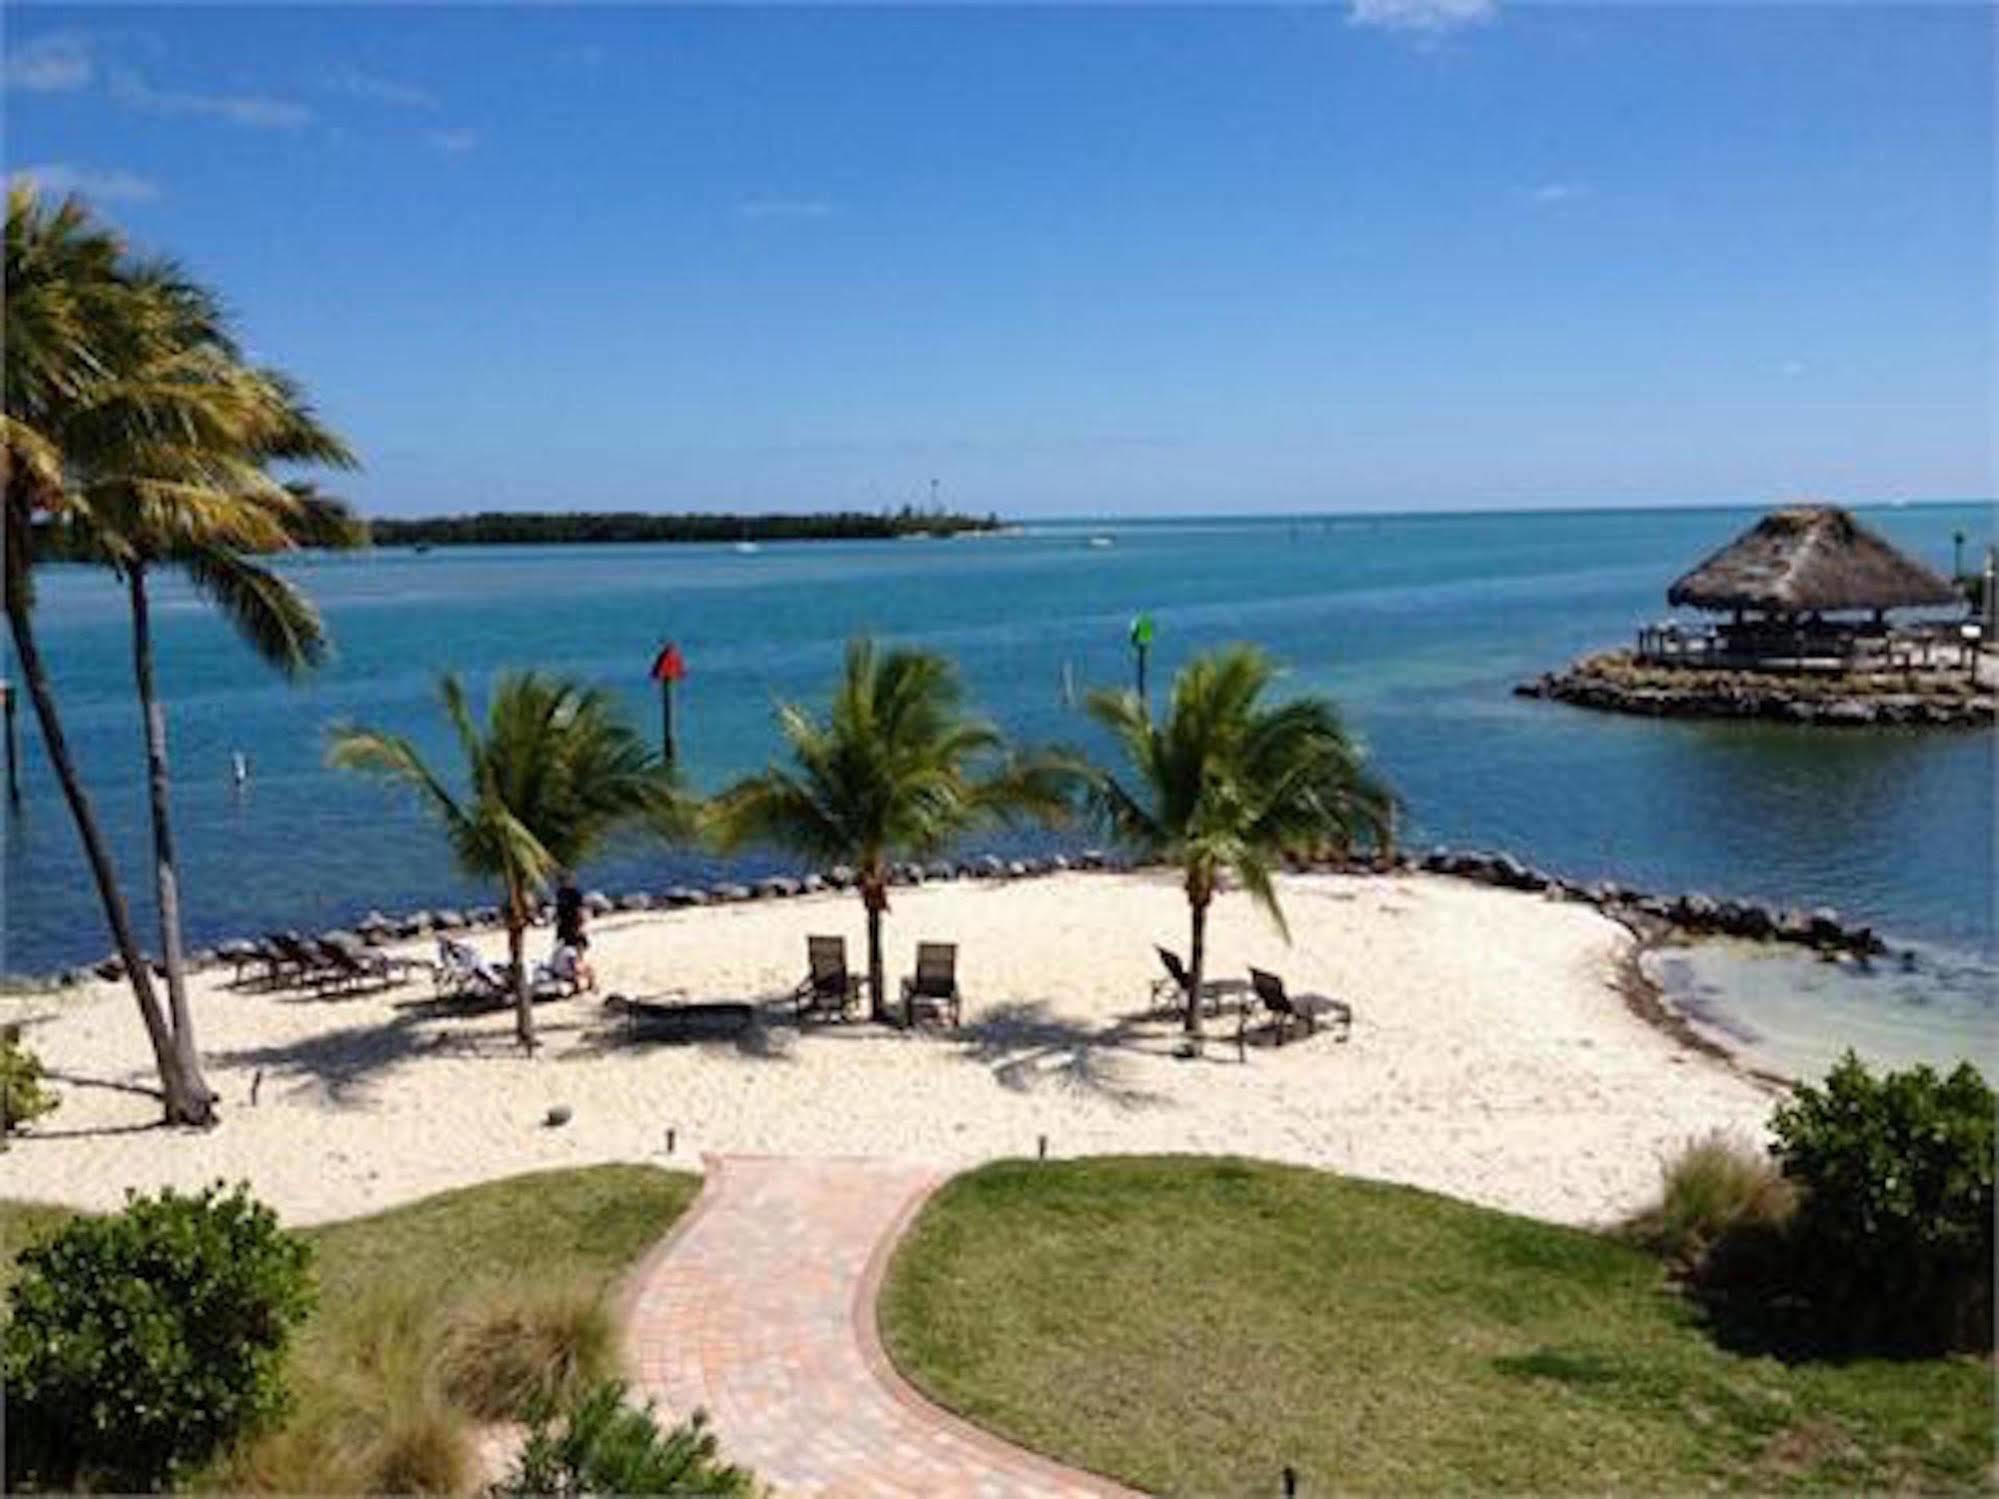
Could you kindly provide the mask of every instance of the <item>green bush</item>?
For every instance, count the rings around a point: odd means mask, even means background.
[[[1804,1086],[1773,1117],[1778,1163],[1802,1194],[1789,1237],[1798,1289],[1828,1331],[1837,1330],[1846,1342],[1916,1351],[1992,1347],[1994,1223],[1994,1094],[1976,1068],[1965,1062],[1946,1079],[1924,1066],[1875,1078],[1850,1051],[1820,1087]]]
[[[20,1125],[53,1111],[59,1105],[57,1097],[43,1086],[43,1067],[38,1057],[20,1043],[20,1026],[11,1024],[0,1027],[0,1133],[11,1133]]]
[[[537,1410],[566,1408],[611,1374],[616,1362],[616,1331],[597,1288],[580,1283],[544,1286],[520,1283],[498,1285],[455,1310],[444,1332],[438,1360],[442,1390],[454,1404],[484,1420],[524,1419]]]
[[[1728,1236],[1781,1228],[1795,1209],[1796,1191],[1766,1154],[1745,1141],[1718,1131],[1688,1145],[1663,1166],[1660,1202],[1625,1225],[1629,1236],[1684,1271],[1697,1271],[1712,1250]]]
[[[119,1215],[77,1218],[21,1255],[1,1361],[8,1395],[6,1468],[9,1480],[49,1487],[87,1483],[127,1490],[154,1489],[280,1414],[286,1403],[283,1362],[292,1332],[312,1306],[309,1247],[278,1227],[274,1214],[239,1187],[225,1194],[219,1183],[197,1195],[131,1196]]]
[[[656,1426],[650,1403],[641,1410],[625,1404],[623,1385],[609,1382],[596,1386],[571,1408],[557,1431],[547,1410],[534,1422],[513,1473],[490,1492],[498,1499],[525,1496],[643,1495],[699,1495],[722,1499],[747,1499],[760,1491],[751,1473],[720,1462],[716,1440],[701,1412],[666,1434]]]

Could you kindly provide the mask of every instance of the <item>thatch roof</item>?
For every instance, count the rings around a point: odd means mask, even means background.
[[[1713,610],[1736,609],[1797,613],[1818,611],[1875,610],[1957,603],[1961,597],[1944,578],[1859,524],[1846,509],[1827,506],[1799,506],[1776,510],[1672,584],[1667,593],[1668,604]]]

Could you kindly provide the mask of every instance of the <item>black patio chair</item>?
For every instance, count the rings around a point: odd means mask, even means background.
[[[949,1025],[955,1029],[961,1021],[961,998],[955,973],[957,944],[920,942],[917,947],[915,973],[903,980],[901,991],[906,1024],[914,1025],[925,1011],[949,1016]]]
[[[850,973],[847,962],[845,938],[840,936],[809,935],[807,939],[808,955],[808,972],[791,994],[800,1018],[816,1014],[829,1014],[840,1021],[851,1018],[867,981],[865,977]]]
[[[1273,1018],[1277,1043],[1281,1047],[1292,1020],[1303,1020],[1308,1033],[1315,1032],[1321,1017],[1329,1017],[1338,1026],[1337,1039],[1344,1041],[1351,1035],[1352,1007],[1342,1000],[1315,994],[1289,995],[1281,978],[1274,974],[1253,967],[1249,969],[1251,985],[1257,998]]]

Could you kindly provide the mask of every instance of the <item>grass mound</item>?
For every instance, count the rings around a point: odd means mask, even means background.
[[[894,1258],[880,1305],[884,1340],[902,1373],[943,1404],[1034,1449],[1160,1493],[1276,1493],[1285,1465],[1300,1471],[1302,1492],[1681,1491],[1702,1487],[1968,1490],[1982,1485],[1993,1458],[1991,1369],[1971,1360],[1786,1364],[1718,1348],[1650,1254],[1609,1237],[1528,1220],[1407,1189],[1228,1159],[1170,1158],[993,1164],[949,1183],[926,1209]]]

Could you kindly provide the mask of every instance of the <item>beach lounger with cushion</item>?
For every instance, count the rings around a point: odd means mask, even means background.
[[[808,936],[808,973],[791,994],[800,1018],[815,1014],[830,1014],[841,1020],[851,1018],[866,982],[865,977],[851,974],[848,970],[845,939],[839,936],[815,936]]]
[[[1168,1004],[1176,1008],[1184,1007],[1191,983],[1191,977],[1177,953],[1156,944],[1155,949],[1167,974],[1166,978],[1154,981],[1152,988],[1152,1001],[1155,1008]],[[1248,994],[1251,986],[1243,980],[1223,978],[1203,981],[1202,996],[1208,1001],[1209,1013],[1218,1013],[1223,999]]]
[[[1316,1030],[1320,1017],[1328,1017],[1338,1026],[1337,1039],[1344,1040],[1351,1034],[1352,1008],[1344,1001],[1316,994],[1289,995],[1281,978],[1269,972],[1252,967],[1249,971],[1251,983],[1257,998],[1273,1018],[1277,1044],[1282,1045],[1291,1022],[1295,1019],[1304,1021],[1308,1033]]]
[[[906,1024],[914,1025],[925,1012],[947,1017],[951,1028],[959,1026],[961,1015],[961,999],[955,974],[957,944],[921,942],[917,948],[915,973],[903,980],[901,991]]]
[[[438,942],[438,961],[433,970],[434,986],[439,997],[467,998],[498,1001],[506,998],[511,992],[505,975],[466,944],[447,937],[439,937]]]

